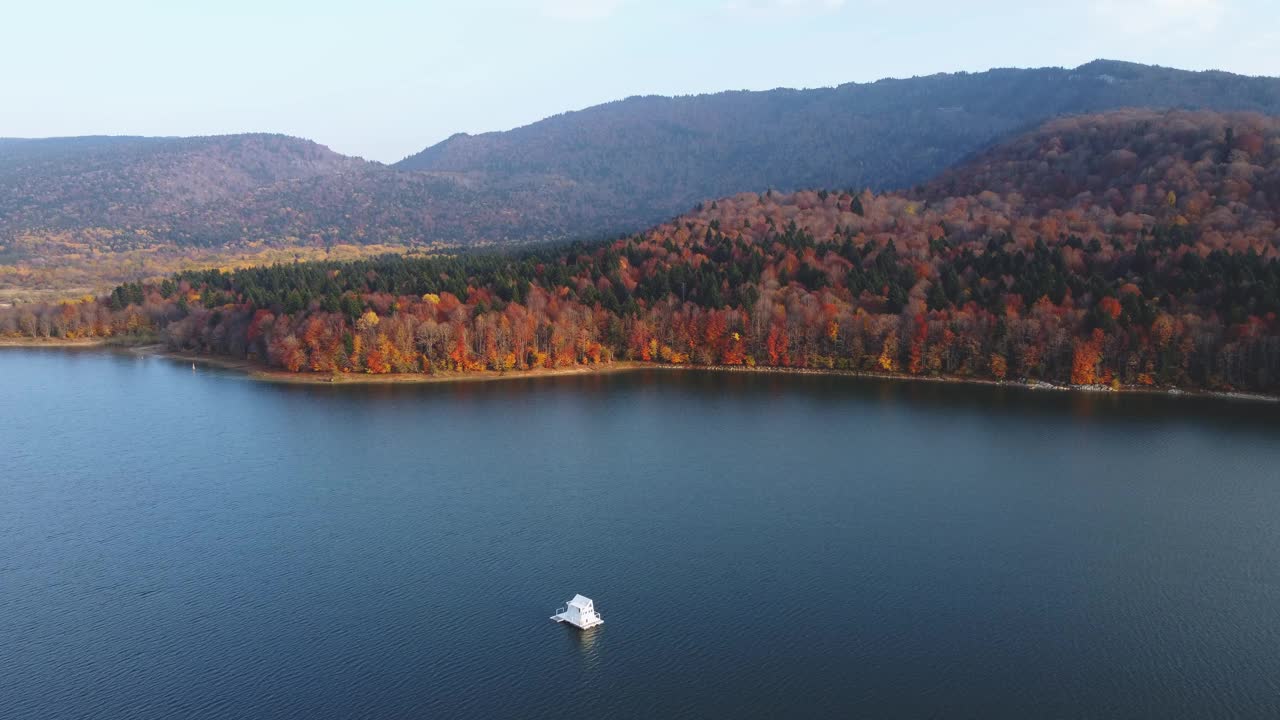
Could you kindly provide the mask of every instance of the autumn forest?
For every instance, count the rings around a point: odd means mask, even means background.
[[[692,212],[640,234],[605,241],[412,257],[392,255],[350,261],[298,262],[238,270],[183,272],[157,283],[126,283],[107,296],[0,309],[0,336],[65,338],[156,337],[172,350],[248,359],[283,371],[324,375],[509,371],[632,362],[832,370],[1113,387],[1150,386],[1277,393],[1280,379],[1280,121],[1252,113],[1122,111],[1058,120],[990,150],[910,192],[880,193],[851,188],[740,194],[703,203]]]

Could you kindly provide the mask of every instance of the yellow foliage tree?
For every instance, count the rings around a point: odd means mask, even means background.
[[[898,355],[898,339],[896,331],[891,331],[885,338],[881,353],[878,359],[879,367],[883,370],[889,372],[896,372],[899,366]]]
[[[990,357],[990,366],[992,375],[1000,380],[1004,380],[1007,374],[1007,362],[1004,356],[993,352]]]
[[[356,321],[356,329],[361,332],[367,331],[377,327],[380,321],[379,316],[372,310],[368,310]]]

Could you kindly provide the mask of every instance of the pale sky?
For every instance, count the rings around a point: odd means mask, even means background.
[[[0,136],[25,137],[94,134],[195,135],[269,130],[310,138],[341,152],[392,162],[456,133],[509,129],[553,114],[639,94],[690,94],[723,90],[831,86],[846,82],[998,67],[1074,66],[1101,57],[1193,69],[1219,69],[1254,75],[1280,75],[1280,0],[1114,0],[953,2],[948,0],[477,0],[326,2],[322,0],[119,1],[10,0],[0,12]]]

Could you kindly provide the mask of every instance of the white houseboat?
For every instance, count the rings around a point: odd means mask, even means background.
[[[582,629],[592,628],[603,623],[603,619],[595,609],[592,600],[579,594],[575,594],[573,598],[550,619],[557,622],[566,622]]]

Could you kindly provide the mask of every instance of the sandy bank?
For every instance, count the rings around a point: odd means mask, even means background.
[[[1244,392],[1191,390],[1172,387],[1125,386],[1118,389],[1103,385],[1075,386],[1056,384],[1038,380],[1005,380],[947,376],[917,376],[833,369],[758,367],[718,365],[702,366],[623,361],[597,365],[531,370],[386,374],[342,373],[293,373],[268,367],[253,361],[170,351],[160,344],[135,345],[100,339],[64,340],[54,339],[0,338],[0,347],[57,348],[102,348],[164,358],[243,373],[255,380],[296,385],[372,384],[377,385],[465,382],[482,382],[533,378],[595,375],[645,370],[700,372],[708,371],[784,375],[840,376],[882,380],[976,385],[1046,391],[1104,393],[1149,394],[1182,397],[1200,397],[1269,402],[1280,402],[1280,396]]]

